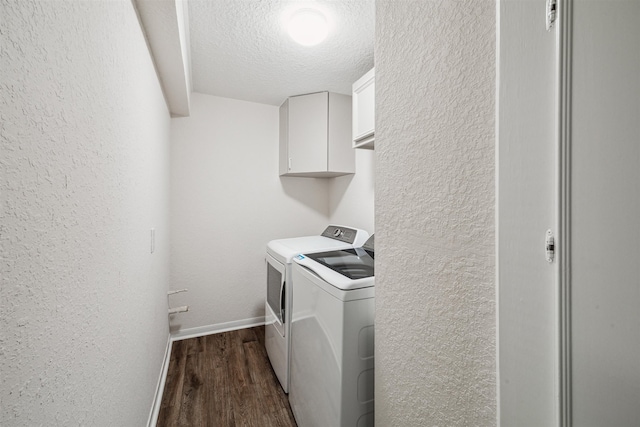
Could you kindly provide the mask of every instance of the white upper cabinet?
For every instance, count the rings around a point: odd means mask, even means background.
[[[375,109],[375,69],[372,69],[353,84],[353,104],[352,108],[353,120],[352,136],[353,144],[353,148],[361,148],[374,149]]]
[[[332,177],[355,173],[355,156],[351,146],[351,96],[326,92],[310,94],[290,97],[280,106],[280,175],[289,176],[316,177]]]

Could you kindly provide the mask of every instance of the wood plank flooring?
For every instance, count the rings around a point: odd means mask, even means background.
[[[157,427],[297,427],[286,395],[282,390],[268,360],[264,343],[264,327],[257,327],[173,342],[170,361]]]

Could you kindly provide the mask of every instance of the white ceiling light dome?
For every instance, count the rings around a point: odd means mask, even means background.
[[[295,11],[289,18],[287,24],[287,30],[292,39],[298,43],[305,46],[313,46],[322,42],[327,36],[329,32],[329,23],[325,15],[317,9],[305,8]]]

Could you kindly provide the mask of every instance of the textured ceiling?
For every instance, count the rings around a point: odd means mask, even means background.
[[[373,66],[374,14],[374,0],[308,1],[262,0],[188,0],[193,90],[201,93],[268,104],[280,105],[287,96],[327,90],[347,94],[351,94],[351,84]],[[331,29],[328,38],[318,46],[306,47],[296,44],[288,35],[283,25],[283,16],[295,9],[313,7],[324,11],[330,23]]]

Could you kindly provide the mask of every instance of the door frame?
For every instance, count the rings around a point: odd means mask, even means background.
[[[557,270],[558,302],[558,347],[559,351],[558,370],[559,402],[558,425],[562,427],[572,426],[571,393],[572,376],[571,363],[571,220],[571,106],[572,22],[573,0],[558,0],[557,9],[556,55],[557,73],[557,178],[558,187],[557,194],[557,214],[558,240],[556,248],[558,266]]]

